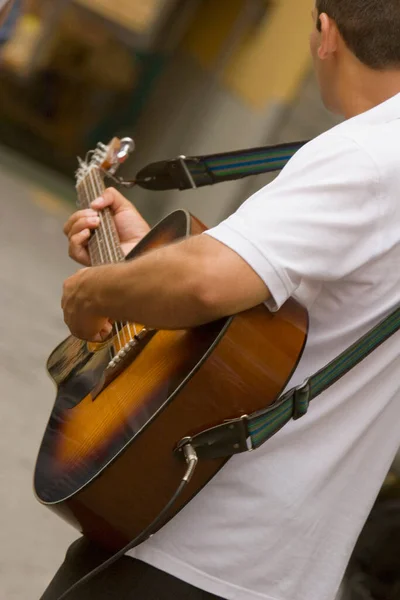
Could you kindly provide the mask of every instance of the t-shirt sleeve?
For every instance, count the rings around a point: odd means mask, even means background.
[[[367,153],[352,139],[329,133],[311,142],[297,153],[273,183],[263,188],[248,200],[231,217],[206,233],[229,247],[242,257],[264,281],[271,294],[270,309],[277,310],[294,294],[301,284],[313,281],[330,282],[346,277],[375,257],[379,251],[379,176],[374,163]]]

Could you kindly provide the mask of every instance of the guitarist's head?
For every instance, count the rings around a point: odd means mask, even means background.
[[[331,110],[347,117],[351,117],[377,105],[400,91],[400,0],[316,0],[316,6],[313,12],[313,31],[311,35],[311,50],[324,103]]]

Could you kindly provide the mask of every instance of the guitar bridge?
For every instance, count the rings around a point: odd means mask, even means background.
[[[114,369],[118,366],[120,366],[133,350],[137,349],[138,345],[148,337],[150,333],[154,332],[154,330],[143,328],[140,332],[133,337],[125,346],[118,351],[118,352],[108,364],[105,371]]]

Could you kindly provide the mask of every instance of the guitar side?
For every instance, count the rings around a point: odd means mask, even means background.
[[[57,386],[57,398],[40,450],[35,473],[35,489],[39,500],[91,538],[111,549],[120,548],[149,525],[172,496],[185,470],[185,462],[174,451],[180,440],[229,419],[252,413],[272,403],[284,388],[296,366],[305,344],[308,322],[306,311],[294,301],[289,301],[278,313],[272,314],[262,305],[239,315],[191,330],[157,332],[118,376],[94,396],[93,391],[103,379],[109,360],[106,347],[92,353],[84,342],[69,337],[51,355],[47,367]],[[138,245],[133,257],[149,249],[201,231],[200,223],[183,211],[171,216]],[[201,460],[193,479],[174,509],[174,515],[225,465],[225,459]]]

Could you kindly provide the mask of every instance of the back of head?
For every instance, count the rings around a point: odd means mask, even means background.
[[[400,0],[316,0],[316,6],[318,15],[325,13],[334,20],[344,41],[353,54],[366,66],[375,70],[400,69]]]

